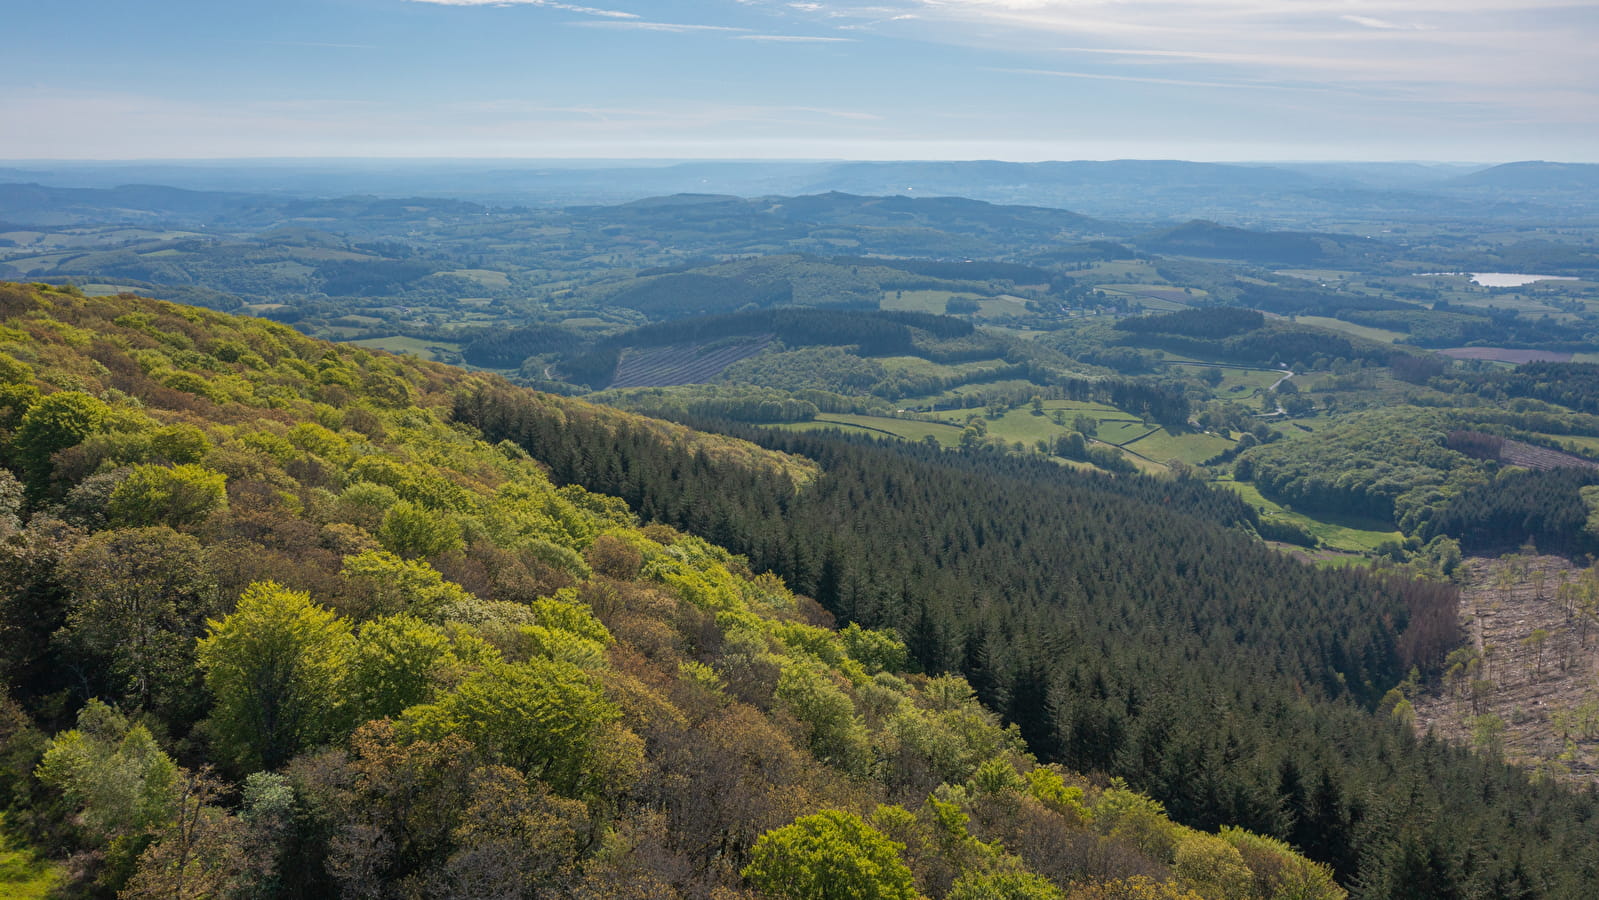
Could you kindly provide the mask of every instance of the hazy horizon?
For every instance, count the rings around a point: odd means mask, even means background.
[[[8,12],[0,157],[11,160],[162,160],[281,158],[1040,160],[1117,159],[1356,161],[1454,159],[1599,161],[1599,9],[1592,4],[1531,0],[1209,0],[879,0],[863,5],[827,0],[621,0],[595,6],[546,0],[250,0],[224,6],[187,0],[142,4],[83,0],[74,3],[18,4]]]

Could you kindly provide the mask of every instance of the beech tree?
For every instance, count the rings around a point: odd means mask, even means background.
[[[458,689],[433,703],[410,708],[402,719],[402,730],[433,741],[457,734],[480,748],[496,753],[506,764],[543,781],[562,796],[583,798],[623,787],[633,777],[641,750],[638,739],[619,726],[620,709],[607,699],[592,676],[573,664],[537,656],[519,664],[492,660],[461,683]]]
[[[180,528],[199,524],[213,511],[226,505],[226,476],[191,463],[172,467],[152,465],[136,465],[129,475],[112,491],[107,512],[112,523],[120,525],[149,525],[164,524]]]
[[[100,839],[135,836],[147,832],[166,820],[177,797],[178,766],[158,747],[149,730],[142,725],[131,725],[125,716],[98,700],[92,700],[78,713],[77,728],[56,735],[46,750],[36,773],[40,780],[60,790],[76,811],[76,822]]]
[[[217,601],[214,582],[198,564],[203,548],[198,540],[163,527],[99,532],[82,543],[62,565],[63,581],[70,589],[63,639],[71,646],[106,661],[116,692],[138,704],[178,702],[194,676],[194,642]]]
[[[30,489],[36,492],[43,490],[48,483],[52,469],[51,456],[57,451],[76,445],[98,429],[109,414],[110,408],[101,400],[79,391],[60,391],[43,397],[22,416],[13,440],[16,457]]]
[[[241,597],[235,612],[221,621],[208,621],[209,635],[198,642],[199,663],[216,704],[209,725],[223,752],[242,769],[276,768],[304,748],[331,736],[341,692],[338,688],[347,663],[352,639],[349,623],[312,602],[309,595],[268,582],[251,585]]]
[[[894,842],[853,813],[836,810],[829,810],[798,818],[793,823],[762,835],[751,851],[752,862],[742,870],[742,875],[761,891],[790,900],[915,900],[918,896],[911,871],[899,857],[904,845]]]

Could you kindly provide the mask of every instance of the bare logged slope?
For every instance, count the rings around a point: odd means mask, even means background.
[[[766,336],[747,341],[719,346],[698,343],[627,351],[622,358],[610,387],[659,387],[708,382],[734,363],[760,352],[772,342],[772,337]]]
[[[1599,620],[1591,576],[1559,556],[1470,559],[1464,564],[1466,582],[1460,607],[1462,622],[1470,636],[1469,644],[1451,658],[1455,663],[1440,690],[1415,699],[1416,725],[1420,733],[1431,731],[1454,742],[1495,753],[1561,780],[1599,785],[1599,695],[1595,692],[1594,673],[1599,664]]]

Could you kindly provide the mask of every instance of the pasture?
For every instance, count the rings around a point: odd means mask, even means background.
[[[390,336],[388,337],[359,339],[347,342],[353,345],[383,350],[398,354],[408,354],[435,361],[444,361],[448,355],[459,354],[461,344],[435,339],[422,339],[406,336]]]
[[[1288,510],[1260,493],[1252,483],[1234,481],[1229,475],[1216,480],[1214,484],[1234,491],[1258,510],[1296,523],[1317,537],[1326,548],[1355,553],[1368,553],[1387,541],[1403,541],[1404,536],[1387,523],[1359,517],[1334,517],[1312,518],[1297,511]]]

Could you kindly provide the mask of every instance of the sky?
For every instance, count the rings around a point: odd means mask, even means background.
[[[183,0],[0,0],[6,51],[0,55],[0,160],[339,157],[514,158],[1059,159],[1599,161],[1599,1],[1493,0],[610,0]]]

